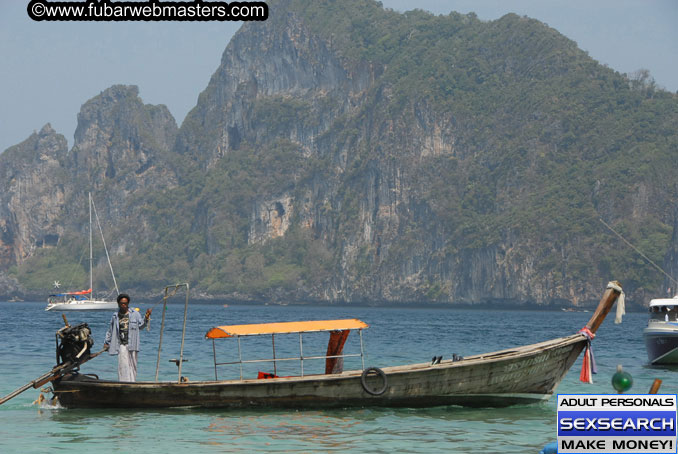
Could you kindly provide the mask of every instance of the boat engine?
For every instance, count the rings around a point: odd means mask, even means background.
[[[57,356],[57,366],[67,362],[78,363],[89,356],[91,348],[94,344],[94,340],[92,336],[91,331],[87,323],[84,323],[74,326],[67,325],[56,332],[57,344],[56,350]]]

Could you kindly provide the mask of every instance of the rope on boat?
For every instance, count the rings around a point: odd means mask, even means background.
[[[160,304],[167,300],[171,297],[175,296],[178,292],[179,286],[179,284],[175,286],[172,292],[167,294],[161,299],[155,303],[151,306],[151,309],[153,309]]]
[[[120,294],[116,279],[113,270],[109,254],[103,233],[103,232],[94,201],[91,197],[90,193],[90,199],[91,205],[93,209],[98,228],[100,233],[106,256],[110,271],[111,271],[113,281],[115,289],[118,295]],[[91,223],[91,216],[90,221]],[[94,295],[91,296],[94,297]]]
[[[617,236],[626,244],[630,247],[653,266],[662,273],[670,280],[675,284],[678,285],[678,281],[671,276],[636,247],[628,241],[620,234],[601,218],[598,220],[603,224]],[[610,286],[608,283],[608,287]]]
[[[585,348],[584,356],[582,365],[582,369],[580,373],[580,381],[586,383],[593,384],[592,374],[597,374],[597,369],[593,353],[591,342],[595,337],[588,327],[584,327],[578,332],[587,337],[587,344]]]
[[[151,310],[155,309],[155,307],[162,303],[166,302],[168,299],[176,295],[178,292],[180,285],[181,284],[177,284],[176,286],[175,284],[173,291],[170,293],[165,294],[162,299],[161,299],[155,303],[150,307]],[[150,320],[151,320],[149,317],[146,327],[146,331],[150,332],[150,325],[151,327]]]

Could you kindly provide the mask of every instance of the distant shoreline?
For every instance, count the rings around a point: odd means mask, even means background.
[[[189,304],[235,306],[288,307],[328,307],[351,308],[377,308],[443,310],[452,309],[485,311],[490,310],[559,312],[576,313],[592,313],[595,308],[594,306],[577,307],[558,305],[543,305],[531,303],[516,304],[488,303],[487,302],[471,304],[465,303],[420,303],[412,302],[406,303],[384,302],[375,303],[357,302],[324,302],[320,301],[298,302],[269,302],[257,300],[238,300],[191,297]],[[134,298],[134,305],[146,306],[158,303],[160,299],[151,299],[143,297]],[[10,303],[15,304],[27,304],[34,305],[47,303],[32,299],[25,301],[11,301],[5,298],[0,298],[0,304]],[[626,306],[626,313],[645,313],[647,308],[636,305]],[[173,305],[185,304],[180,297],[175,297],[167,303]]]

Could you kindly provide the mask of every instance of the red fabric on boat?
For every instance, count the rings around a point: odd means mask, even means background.
[[[271,373],[267,373],[260,371],[259,370],[257,378],[259,379],[263,379],[280,378],[276,375]]]
[[[584,356],[582,365],[582,369],[580,373],[580,382],[592,384],[593,382],[592,377],[592,373],[598,373],[595,369],[595,361],[593,357],[593,353],[591,347],[591,341],[595,336],[588,327],[583,327],[579,332],[585,335],[588,339],[586,347],[584,352]]]
[[[326,356],[336,356],[342,354],[344,345],[351,330],[345,329],[347,330],[335,331],[331,331]],[[343,358],[326,358],[326,365],[325,374],[341,373],[343,370]]]

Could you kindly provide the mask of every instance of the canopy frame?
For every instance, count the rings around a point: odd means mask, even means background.
[[[308,322],[296,322],[224,326],[214,327],[207,332],[205,337],[212,340],[214,363],[215,381],[219,381],[217,366],[221,366],[238,364],[240,369],[240,380],[243,380],[243,364],[254,363],[273,362],[274,376],[277,376],[277,361],[300,361],[300,375],[304,378],[304,360],[324,360],[335,358],[360,357],[362,370],[365,369],[365,354],[362,330],[370,326],[357,319],[349,319],[347,320],[335,320]],[[358,329],[360,344],[360,353],[332,355],[304,356],[303,351],[303,334],[310,332],[327,332],[347,330]],[[272,348],[272,358],[244,360],[242,356],[241,338],[251,336],[266,335],[271,334]],[[299,334],[299,357],[285,357],[281,358],[276,356],[275,339],[275,334]],[[216,355],[216,345],[215,340],[218,338],[236,338],[238,342],[238,361],[218,362]]]

